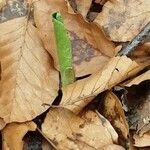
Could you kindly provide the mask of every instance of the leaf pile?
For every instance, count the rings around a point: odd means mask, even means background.
[[[5,150],[15,150],[28,149],[33,143],[28,141],[35,139],[35,135],[40,135],[39,142],[39,149],[80,150],[110,150],[140,149],[137,147],[150,147],[150,81],[150,73],[149,69],[150,63],[150,37],[146,38],[144,43],[141,43],[129,57],[125,56],[117,56],[119,50],[135,37],[150,20],[150,1],[144,0],[133,1],[117,0],[53,0],[0,0],[0,126],[2,138],[2,148]],[[60,12],[63,19],[65,29],[68,33],[69,38],[71,43],[73,68],[75,73],[76,81],[71,84],[63,86],[59,76],[61,71],[55,37],[55,32],[52,17],[52,13]],[[32,149],[37,149],[35,145]]]

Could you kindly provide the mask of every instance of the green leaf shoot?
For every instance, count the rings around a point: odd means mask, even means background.
[[[71,42],[68,33],[65,28],[63,21],[63,19],[60,13],[58,12],[56,12],[52,14],[54,29],[55,38],[57,47],[57,52],[59,63],[60,70],[61,80],[63,86],[73,83],[75,80],[75,75],[73,67],[72,51]]]

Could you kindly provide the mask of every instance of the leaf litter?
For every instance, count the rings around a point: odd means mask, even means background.
[[[128,44],[127,42],[132,40],[150,20],[149,9],[149,2],[145,0],[134,1],[100,0],[87,0],[89,1],[79,0],[55,0],[40,0],[36,1],[28,0],[6,0],[8,1],[1,0],[0,3],[0,96],[0,128],[2,133],[3,143],[3,149],[23,149],[23,145],[29,141],[24,141],[25,134],[30,130],[34,131],[35,133],[39,132],[43,138],[43,149],[51,149],[51,146],[57,149],[67,150],[70,149],[78,149],[123,150],[132,147],[129,136],[133,138],[134,148],[141,147],[150,146],[149,137],[150,126],[149,115],[149,63],[150,57],[149,52],[150,48],[149,43],[149,37],[134,50],[130,57],[124,56],[116,56],[120,48]],[[52,19],[52,14],[56,12],[60,12],[63,18],[65,27],[68,32],[71,41],[74,69],[77,80],[72,84],[62,87],[60,83],[59,74],[59,64]],[[114,89],[115,86],[120,86],[119,94]],[[128,111],[124,111],[124,105],[126,105]],[[38,122],[32,119],[38,116]],[[123,93],[124,88],[129,93]],[[94,108],[90,110],[89,103]],[[99,105],[94,104],[95,99]],[[56,102],[59,98],[60,104]],[[57,107],[52,105],[57,103]],[[62,89],[62,98],[60,94]],[[142,92],[138,91],[142,88]],[[102,95],[100,99],[98,95]],[[42,112],[45,114],[43,118]],[[38,127],[36,131],[36,123]]]

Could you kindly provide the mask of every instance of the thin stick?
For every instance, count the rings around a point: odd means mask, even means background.
[[[59,150],[58,149],[55,145],[56,144],[52,144],[54,143],[49,139],[47,137],[37,126],[37,131],[48,141],[55,150]]]
[[[52,18],[53,16],[53,19],[54,28],[56,43],[57,47],[57,51],[59,63],[60,69],[61,81],[63,86],[66,85],[73,83],[75,80],[75,76],[73,67],[72,62],[73,62],[72,57],[72,51],[71,42],[69,38],[69,36],[66,30],[65,29],[62,17],[60,13],[59,12],[53,13]]]
[[[123,55],[129,56],[134,49],[142,43],[144,42],[144,41],[150,33],[150,21],[142,30],[136,37],[135,35],[135,38],[124,48],[119,51],[118,55],[122,56]]]

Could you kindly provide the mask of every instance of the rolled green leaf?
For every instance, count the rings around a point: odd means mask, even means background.
[[[65,29],[62,17],[60,13],[58,12],[54,12],[52,16],[53,18],[54,30],[56,42],[57,47],[57,51],[59,63],[60,69],[61,81],[63,86],[66,85],[73,83],[75,80],[75,75],[73,67],[72,50],[71,46],[71,42],[69,38],[68,32]]]

